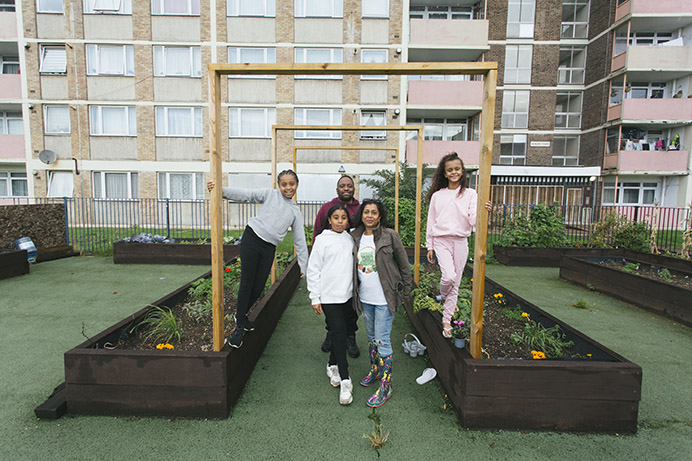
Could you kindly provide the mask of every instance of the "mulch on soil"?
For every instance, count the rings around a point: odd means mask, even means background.
[[[604,266],[616,269],[621,270],[631,264],[636,265],[636,269],[626,272],[643,277],[654,280],[671,284],[683,288],[692,290],[692,277],[678,273],[674,271],[668,270],[668,273],[664,272],[665,268],[645,264],[636,262],[629,262],[625,260],[612,260],[608,261],[603,261],[598,263]]]

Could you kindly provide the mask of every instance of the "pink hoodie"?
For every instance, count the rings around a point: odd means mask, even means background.
[[[429,251],[433,249],[433,238],[438,237],[447,237],[466,238],[470,236],[476,223],[477,209],[477,194],[475,190],[467,187],[461,196],[457,196],[458,189],[452,190],[445,188],[439,190],[432,195],[428,213],[426,236],[426,245]]]

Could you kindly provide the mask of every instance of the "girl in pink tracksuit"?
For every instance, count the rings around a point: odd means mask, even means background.
[[[451,338],[452,334],[451,320],[456,308],[459,287],[469,251],[468,240],[476,223],[477,207],[477,192],[469,187],[463,162],[453,151],[442,158],[435,172],[427,198],[430,204],[428,214],[426,235],[427,259],[433,265],[436,257],[441,269],[440,293],[444,301],[444,312],[442,321],[443,336]],[[491,206],[489,201],[485,208]]]

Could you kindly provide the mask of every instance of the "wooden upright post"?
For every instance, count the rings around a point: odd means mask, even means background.
[[[224,347],[224,302],[223,279],[223,236],[221,207],[222,201],[222,164],[219,151],[220,143],[220,130],[217,130],[217,123],[220,119],[221,108],[220,93],[221,75],[213,69],[209,68],[208,73],[210,101],[209,109],[210,127],[209,131],[211,146],[210,154],[211,166],[211,179],[215,185],[211,192],[211,246],[213,325],[213,350],[218,352]]]
[[[422,126],[418,128],[417,143],[417,168],[416,191],[416,212],[414,258],[414,280],[417,285],[420,279],[420,231],[421,227],[422,185],[422,175],[423,171],[422,167],[423,151],[423,128]]]
[[[485,209],[485,203],[489,200],[493,142],[493,140],[497,70],[489,70],[484,79],[484,94],[481,125],[481,136],[482,142],[479,162],[477,212],[476,230],[474,251],[473,274],[472,307],[470,331],[470,351],[472,356],[477,359],[481,358],[485,273],[487,242],[488,220],[488,213]]]

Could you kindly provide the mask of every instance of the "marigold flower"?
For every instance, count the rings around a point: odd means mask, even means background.
[[[523,318],[528,318],[529,316],[529,314],[525,312],[521,312],[523,313],[521,314]]]
[[[531,350],[532,358],[535,359],[545,359],[546,357],[544,353],[540,351]]]
[[[587,354],[587,357],[592,357],[592,354]]]

